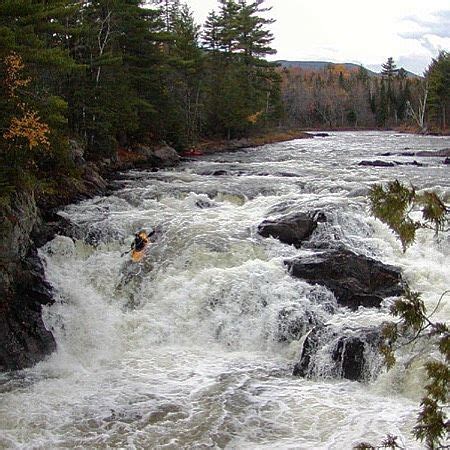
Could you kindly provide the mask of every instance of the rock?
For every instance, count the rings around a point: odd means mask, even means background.
[[[450,147],[445,149],[433,151],[420,151],[415,153],[414,156],[425,157],[450,157]]]
[[[300,308],[290,307],[285,307],[279,311],[278,315],[276,335],[275,336],[278,342],[291,342],[295,340],[298,340],[314,327],[322,323],[315,313],[309,310],[304,311]]]
[[[94,163],[89,163],[85,165],[83,176],[83,181],[85,185],[85,193],[87,196],[91,196],[103,193],[107,187],[107,183],[104,179],[99,173]]]
[[[355,310],[359,307],[379,307],[384,298],[401,295],[404,291],[404,286],[399,268],[383,264],[378,261],[345,249],[335,249],[310,257],[293,259],[284,261],[292,276],[305,280],[310,283],[318,284],[327,287],[334,294],[339,305]]]
[[[166,144],[162,145],[154,149],[154,155],[159,161],[160,167],[168,167],[176,165],[180,161],[180,157],[176,150]]]
[[[231,174],[227,171],[222,169],[220,169],[212,171],[209,175],[214,176],[224,176],[229,175]]]
[[[399,156],[410,157],[415,156],[415,152],[409,151],[403,151],[401,152],[389,152],[381,153],[380,156]],[[405,150],[407,150],[406,147]]]
[[[203,209],[210,208],[216,206],[211,202],[203,199],[199,199],[197,200],[196,200],[195,204],[198,208]]]
[[[371,161],[363,160],[357,165],[362,166],[382,167],[394,167],[396,164],[392,162],[383,161],[381,160],[377,160]]]
[[[56,346],[54,339],[50,331],[46,329],[41,316],[42,306],[53,303],[51,286],[45,281],[44,268],[37,254],[35,247],[34,239],[40,236],[41,242],[50,234],[49,230],[40,230],[43,225],[42,219],[33,196],[29,193],[16,195],[10,205],[6,206],[0,213],[1,228],[0,243],[1,252],[0,257],[0,371],[21,369],[30,366],[39,361],[54,350]]]
[[[294,365],[293,376],[332,378],[343,378],[355,381],[368,381],[377,374],[381,366],[381,356],[378,350],[381,340],[381,332],[379,328],[364,328],[354,329],[348,328],[340,329],[335,326],[316,326],[308,335],[304,341],[299,361]]]
[[[56,344],[52,334],[44,325],[41,315],[42,305],[48,305],[53,303],[52,292],[51,288],[45,280],[44,271],[40,260],[35,251],[31,251],[20,267],[20,277],[10,277],[9,288],[2,292],[1,312],[0,319],[0,371],[23,369],[36,363],[56,349]],[[9,285],[3,282],[2,287],[4,288]]]
[[[144,164],[149,164],[154,167],[169,167],[174,166],[179,163],[180,159],[181,159],[178,153],[171,147],[166,144],[161,145],[156,147],[152,147],[145,145],[140,145],[134,146],[133,151],[145,157]]]
[[[278,239],[282,242],[299,248],[302,242],[308,239],[317,227],[317,218],[308,214],[299,212],[273,220],[264,220],[258,227],[258,233],[264,237],[273,237]]]
[[[444,164],[450,164],[450,157],[448,157],[444,160]]]
[[[85,150],[85,149],[82,143],[75,139],[69,139],[69,155],[72,160],[75,164],[75,165],[80,166],[84,165],[86,162],[84,158]]]
[[[313,136],[316,137],[327,137],[331,136],[327,133],[321,132],[317,133],[314,133]]]

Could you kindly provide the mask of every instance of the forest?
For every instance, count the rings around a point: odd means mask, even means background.
[[[330,64],[328,68],[322,71],[303,70],[299,68],[282,68],[282,91],[285,119],[290,126],[311,127],[321,127],[330,129],[361,128],[396,128],[417,132],[440,132],[447,129],[446,114],[449,107],[450,59],[446,52],[441,52],[437,58],[431,62],[423,77],[410,74],[403,68],[397,68],[394,59],[390,56],[382,66],[382,72],[378,74],[371,73],[361,65],[359,69],[349,70],[342,64]]]
[[[63,177],[77,177],[77,170],[69,150],[69,142],[81,142],[87,161],[115,160],[118,148],[132,148],[135,143],[165,142],[179,151],[194,147],[200,139],[231,139],[267,132],[276,128],[371,128],[402,127],[422,131],[438,131],[447,129],[446,112],[449,106],[450,56],[444,51],[431,63],[424,77],[407,77],[403,68],[397,69],[392,58],[387,59],[380,76],[369,76],[364,67],[353,73],[336,64],[321,72],[306,72],[294,69],[283,69],[265,58],[276,53],[272,45],[270,9],[264,6],[264,1],[221,0],[202,25],[197,24],[188,5],[177,0],[158,0],[145,4],[139,0],[55,0],[44,2],[25,0],[3,0],[0,6],[0,189],[3,200],[17,189],[33,188],[38,185],[54,188]]]

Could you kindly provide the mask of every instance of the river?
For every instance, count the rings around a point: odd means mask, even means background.
[[[387,228],[368,214],[367,191],[372,184],[398,179],[450,198],[450,173],[442,158],[418,158],[403,156],[379,156],[383,153],[450,148],[450,138],[417,136],[384,132],[338,132],[324,138],[297,140],[229,153],[212,154],[183,162],[178,168],[156,172],[132,171],[122,175],[113,194],[68,206],[59,213],[73,223],[80,240],[59,236],[39,250],[46,267],[46,276],[55,289],[57,302],[44,311],[45,322],[57,338],[57,352],[31,369],[0,376],[0,448],[46,449],[59,448],[112,448],[347,449],[362,441],[378,444],[390,432],[407,449],[424,448],[411,435],[422,393],[423,359],[400,355],[396,366],[388,373],[381,368],[366,383],[330,378],[325,367],[313,380],[292,376],[293,366],[298,359],[301,340],[279,340],[280,311],[287,308],[299,314],[309,310],[325,322],[338,326],[378,325],[388,317],[387,308],[350,310],[323,307],[334,299],[327,290],[289,276],[282,260],[309,252],[258,236],[257,227],[264,219],[299,211],[327,210],[328,222],[318,228],[311,239],[340,242],[352,250],[402,268],[404,276],[412,288],[421,292],[428,308],[433,308],[450,280],[449,237],[434,238],[431,231],[420,231],[415,244],[404,254],[399,243]],[[152,227],[158,231],[145,263],[132,266],[121,253],[128,249],[135,231]],[[419,159],[425,166],[362,167],[360,160],[377,160],[408,162]],[[449,320],[449,300],[441,304],[434,318]]]

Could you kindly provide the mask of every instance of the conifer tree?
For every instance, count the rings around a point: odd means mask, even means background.
[[[433,60],[428,69],[426,75],[428,82],[429,93],[428,104],[430,115],[441,129],[445,130],[447,126],[447,116],[450,109],[450,54],[444,51],[441,51],[437,58]]]

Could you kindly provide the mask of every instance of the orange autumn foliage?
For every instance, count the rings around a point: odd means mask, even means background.
[[[50,142],[47,135],[50,131],[49,127],[46,123],[42,122],[40,118],[35,111],[30,110],[25,112],[21,118],[13,117],[8,130],[4,133],[3,137],[8,140],[13,140],[17,138],[25,138],[28,142],[28,146],[30,150],[39,145],[49,148]]]
[[[260,111],[248,116],[246,119],[249,123],[254,124],[258,121],[259,117],[262,115],[263,111]]]
[[[16,106],[22,113],[22,117],[12,117],[9,127],[2,137],[7,140],[15,140],[23,137],[28,143],[28,148],[31,150],[37,146],[41,145],[47,148],[51,146],[48,136],[50,129],[48,125],[41,120],[37,112],[30,108],[25,103],[18,101],[17,88],[26,87],[31,81],[31,77],[23,78],[22,72],[25,67],[21,56],[12,51],[5,59],[6,73],[5,82],[10,99],[13,99]]]
[[[11,52],[6,58],[5,56],[6,74],[5,81],[10,97],[14,98],[17,97],[16,91],[18,88],[27,86],[31,82],[31,78],[22,78],[21,73],[24,67],[24,64],[21,56],[14,52]]]

